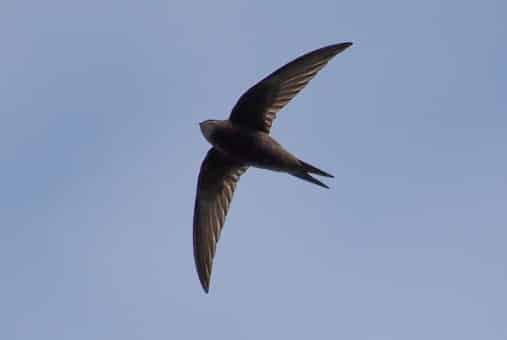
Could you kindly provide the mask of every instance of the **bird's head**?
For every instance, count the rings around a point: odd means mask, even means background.
[[[200,128],[202,133],[206,139],[207,140],[212,144],[213,144],[212,139],[212,135],[216,129],[218,124],[219,124],[219,121],[215,120],[206,120],[204,121],[199,123]]]

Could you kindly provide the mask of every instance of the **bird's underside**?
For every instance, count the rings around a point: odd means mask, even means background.
[[[199,175],[194,212],[193,231],[194,256],[199,279],[204,290],[208,293],[216,246],[239,178],[250,166],[254,166],[277,171],[283,171],[302,179],[327,188],[324,184],[309,174],[331,177],[331,175],[293,156],[268,135],[276,115],[334,56],[352,45],[351,43],[342,43],[321,48],[306,54],[280,68],[259,82],[243,94],[234,107],[228,121],[207,121],[200,124],[203,133],[213,146],[208,152],[202,163]]]

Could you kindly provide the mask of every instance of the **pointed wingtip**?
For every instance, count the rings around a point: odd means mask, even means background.
[[[353,42],[345,42],[341,43],[338,43],[334,45],[337,50],[340,51],[340,52],[353,45]]]
[[[203,289],[204,293],[208,294],[209,292],[209,283],[201,281],[201,285]]]
[[[330,55],[330,59],[331,58],[342,52],[354,44],[351,42],[343,42],[341,43],[336,43],[325,46],[317,50],[311,52],[308,54],[317,53],[323,53],[326,55]]]
[[[209,293],[210,280],[209,277],[200,277],[200,282],[204,292],[207,294]]]
[[[196,258],[196,265],[197,275],[199,278],[199,284],[200,282],[202,288],[207,295],[209,291],[209,285],[211,277],[208,274],[205,270],[206,266],[205,265],[201,265],[197,260],[197,256]]]

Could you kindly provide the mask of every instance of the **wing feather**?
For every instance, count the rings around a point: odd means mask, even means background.
[[[194,255],[197,272],[203,289],[208,293],[212,268],[213,258],[215,254],[216,248],[229,206],[237,183],[241,175],[246,171],[247,167],[231,160],[212,147],[208,152],[201,166],[198,183],[194,212],[193,233]]]
[[[243,94],[238,101],[233,109],[229,118],[232,122],[268,133],[277,114],[292,98],[298,94],[319,71],[336,55],[353,44],[348,42],[324,47],[308,53],[296,59],[275,71],[263,79]]]

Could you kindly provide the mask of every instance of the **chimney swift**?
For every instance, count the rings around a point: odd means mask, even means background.
[[[203,135],[212,146],[203,160],[198,179],[193,225],[193,240],[195,264],[201,285],[206,293],[209,289],[213,258],[219,238],[236,185],[240,177],[250,166],[289,174],[325,188],[329,187],[309,174],[329,177],[333,176],[301,160],[286,150],[269,134],[272,123],[279,111],[306,86],[309,81],[336,55],[352,45],[351,41],[323,47],[308,53],[290,62],[267,76],[244,93],[233,108],[228,120],[206,120],[199,124]]]

